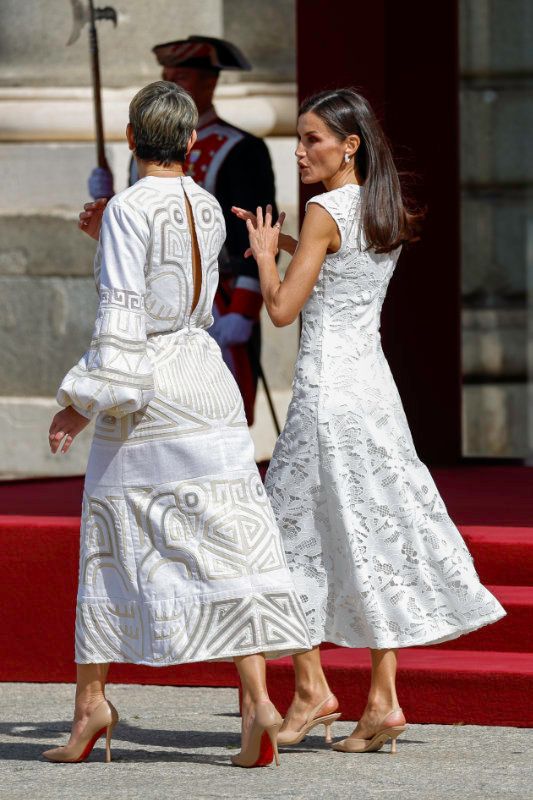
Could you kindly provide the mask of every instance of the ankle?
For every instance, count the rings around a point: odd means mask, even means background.
[[[260,692],[260,693],[243,697],[242,703],[242,707],[243,711],[253,711],[256,706],[261,703],[270,702],[270,698],[266,692]]]
[[[369,712],[375,712],[386,713],[398,708],[399,706],[398,700],[396,696],[387,693],[378,695],[369,696],[365,710]]]
[[[80,718],[87,716],[99,705],[105,700],[105,695],[101,692],[97,693],[83,693],[77,696],[75,700],[75,717]]]
[[[260,704],[266,703],[270,703],[271,702],[267,692],[264,692],[259,695],[253,698],[253,705],[256,706]]]
[[[307,703],[316,703],[329,697],[332,693],[327,684],[321,683],[299,683],[295,688],[295,694],[300,701]]]

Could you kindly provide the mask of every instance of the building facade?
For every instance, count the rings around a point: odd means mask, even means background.
[[[86,183],[95,162],[94,127],[87,26],[73,45],[66,47],[73,24],[72,5],[65,0],[29,1],[5,0],[0,7],[0,27],[3,39],[0,54],[0,248],[0,383],[0,474],[3,478],[84,473],[91,430],[86,430],[66,458],[52,457],[48,451],[47,430],[57,406],[53,398],[64,372],[79,359],[90,341],[97,301],[92,273],[95,243],[76,228],[77,215],[88,198]],[[237,43],[255,67],[251,73],[223,73],[215,99],[220,115],[267,140],[276,173],[278,204],[288,212],[289,229],[295,230],[297,214],[297,177],[294,163],[296,103],[293,0],[275,0],[268,5],[242,0],[207,0],[203,2],[160,0],[148,5],[140,0],[116,0],[118,27],[105,20],[98,23],[107,153],[117,192],[126,186],[129,155],[124,136],[130,98],[142,85],[159,78],[159,68],[151,51],[153,44],[194,34],[224,37]],[[263,362],[282,417],[287,404],[298,337],[297,326],[280,332],[264,320]],[[261,392],[254,435],[258,459],[269,455],[276,435]]]

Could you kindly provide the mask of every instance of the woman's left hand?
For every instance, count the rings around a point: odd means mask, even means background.
[[[253,222],[252,215],[247,216],[246,223],[249,236],[251,252],[256,261],[265,255],[275,257],[278,252],[278,244],[279,236],[284,219],[284,214],[281,214],[277,222],[273,226],[272,221],[272,205],[267,205],[264,219],[261,207],[257,208],[255,223]]]
[[[53,419],[49,431],[49,443],[51,451],[54,455],[61,446],[60,453],[67,453],[75,437],[89,424],[90,420],[77,412],[72,406],[68,406],[56,414]]]

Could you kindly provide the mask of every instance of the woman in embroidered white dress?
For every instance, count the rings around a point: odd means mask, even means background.
[[[174,84],[160,81],[144,88],[132,99],[127,137],[138,162],[140,181],[111,199],[104,213],[95,265],[100,304],[90,349],[62,381],[57,400],[65,408],[55,416],[50,429],[51,451],[67,452],[75,436],[96,416],[96,424],[84,488],[76,630],[77,691],[72,736],[67,746],[47,751],[44,756],[53,761],[75,761],[86,758],[97,738],[107,732],[107,760],[111,732],[118,718],[103,692],[110,661],[160,666],[207,660],[234,659],[247,694],[243,715],[242,752],[231,760],[238,766],[262,766],[272,761],[280,719],[266,692],[264,656],[309,649],[308,631],[283,553],[280,535],[257,470],[240,392],[207,328],[213,323],[211,311],[218,280],[218,256],[225,237],[224,219],[217,200],[183,174],[182,165],[195,140],[196,107],[188,94]]]
[[[451,521],[428,470],[417,457],[398,393],[380,345],[380,311],[402,244],[414,240],[417,218],[406,209],[389,146],[367,101],[352,89],[319,93],[301,106],[298,123],[299,143],[296,152],[302,183],[323,183],[326,191],[309,202],[298,243],[280,232],[281,219],[272,227],[271,215],[233,209],[248,225],[252,252],[259,266],[262,291],[269,314],[276,326],[291,324],[303,309],[303,327],[287,423],[277,443],[265,483],[282,533],[289,565],[306,614],[314,649],[294,657],[296,692],[278,739],[281,744],[297,744],[314,725],[324,723],[327,737],[338,708],[321,668],[318,646],[323,640],[349,647],[372,649],[372,677],[368,703],[353,734],[333,747],[350,752],[376,750],[389,738],[393,746],[406,724],[395,690],[397,648],[446,641],[499,619],[505,613],[495,598],[481,585],[464,541]],[[279,277],[274,257],[278,246],[294,255],[282,282]]]

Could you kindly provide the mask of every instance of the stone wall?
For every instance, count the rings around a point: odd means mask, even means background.
[[[461,81],[460,86],[461,121],[462,243],[464,408],[464,452],[468,455],[508,456],[524,457],[533,451],[532,441],[528,444],[528,384],[533,378],[527,368],[528,324],[528,271],[533,271],[530,229],[533,216],[533,151],[530,134],[533,123],[533,0],[460,0]]]
[[[62,375],[80,357],[90,340],[97,300],[92,276],[93,242],[76,229],[77,214],[87,199],[86,180],[95,162],[92,104],[86,28],[76,43],[66,48],[73,17],[68,0],[3,0],[0,9],[0,230],[0,432],[0,477],[83,473],[89,438],[87,433],[65,459],[53,458],[46,452],[46,431],[56,407],[53,398]],[[116,191],[126,187],[129,152],[123,140],[129,99],[140,86],[160,75],[150,49],[154,43],[195,33],[228,37],[241,47],[256,68],[250,73],[223,76],[216,99],[221,116],[265,138],[273,156],[280,206],[288,211],[288,231],[297,232],[297,176],[294,162],[296,101],[294,78],[294,0],[275,0],[266,6],[256,0],[207,0],[203,2],[158,0],[148,4],[141,0],[115,0],[119,23],[115,30],[108,21],[99,23],[105,130],[109,162],[114,173]],[[277,331],[265,318],[263,361],[283,419],[288,399],[297,344],[297,326]],[[258,421],[253,431],[258,457],[267,457],[276,438],[262,395],[258,402]]]
[[[79,40],[68,47],[66,45],[73,27],[73,16],[70,2],[65,0],[3,0],[0,7],[0,85],[36,87],[75,87],[91,85],[89,63],[87,29],[82,30]],[[99,21],[98,28],[103,81],[106,86],[118,87],[142,85],[157,77],[157,69],[150,49],[154,44],[195,34],[223,36],[223,0],[179,0],[155,0],[149,3],[144,0],[113,0],[110,4],[117,10],[118,24],[115,29],[110,21]],[[95,6],[105,6],[108,2],[95,2]],[[80,5],[87,6],[86,0],[79,0]]]

